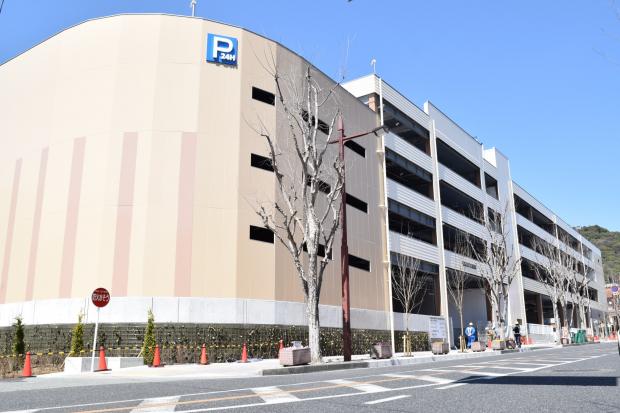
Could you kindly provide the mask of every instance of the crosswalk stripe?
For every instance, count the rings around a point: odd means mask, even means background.
[[[458,373],[477,375],[481,376],[498,377],[504,376],[507,374],[505,373],[496,373],[484,372],[476,370],[458,370],[436,369],[428,369],[424,371],[428,371],[435,372]]]
[[[180,398],[180,396],[173,396],[171,397],[166,397],[145,399],[137,406],[130,413],[137,413],[174,412],[176,405]]]
[[[467,368],[483,368],[502,369],[524,371],[524,372],[530,370],[530,368],[504,366],[489,364],[485,365],[464,365],[454,366],[452,367]]]
[[[362,383],[341,379],[335,380],[329,380],[330,383],[339,384],[347,386],[366,393],[371,393],[382,392],[388,390],[388,388],[372,384]]]
[[[438,387],[435,389],[440,390],[448,389],[452,388],[466,385],[468,383],[455,383],[453,384],[441,387]]]
[[[419,375],[421,376],[416,375],[394,374],[384,374],[384,376],[398,378],[405,378],[426,381],[439,384],[445,384],[452,383],[455,381],[449,379],[438,377],[427,375]]]
[[[258,395],[265,403],[270,404],[285,403],[292,402],[300,400],[293,395],[279,388],[274,386],[267,387],[253,388],[252,391]]]
[[[372,405],[380,403],[392,401],[404,398],[411,397],[408,395],[397,395],[399,396],[394,396],[386,398],[376,400],[365,402],[365,404],[370,405]]]

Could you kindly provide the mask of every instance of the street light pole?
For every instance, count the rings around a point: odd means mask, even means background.
[[[342,166],[342,188],[340,222],[341,232],[341,275],[342,297],[343,341],[343,351],[344,361],[351,361],[352,346],[351,341],[350,314],[350,299],[349,276],[349,259],[347,238],[346,195],[345,163],[344,154],[345,142],[373,133],[376,134],[380,130],[385,130],[384,126],[377,127],[372,130],[351,136],[345,136],[343,118],[339,115],[337,126],[339,132],[339,136],[337,140],[328,141],[331,144],[338,143],[339,147],[339,160]]]

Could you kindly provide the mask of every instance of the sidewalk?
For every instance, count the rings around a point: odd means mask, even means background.
[[[342,356],[324,358],[324,363],[317,365],[310,365],[290,367],[281,367],[277,359],[260,360],[250,359],[248,363],[215,363],[204,366],[196,364],[182,364],[168,365],[161,368],[150,368],[146,366],[133,367],[110,371],[78,374],[55,373],[39,376],[40,379],[51,378],[102,378],[171,379],[189,379],[202,378],[207,379],[230,378],[242,378],[275,375],[297,374],[322,371],[358,368],[376,368],[408,365],[491,356],[495,356],[506,353],[519,352],[519,350],[511,350],[497,351],[489,350],[477,353],[470,352],[462,353],[453,349],[448,355],[434,355],[430,352],[414,352],[412,357],[403,357],[402,353],[397,353],[393,358],[380,360],[372,359],[367,355],[354,355],[351,362],[344,363]],[[554,344],[524,345],[521,351],[528,351],[551,348],[557,348]]]

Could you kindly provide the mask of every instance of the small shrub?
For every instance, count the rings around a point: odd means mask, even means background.
[[[15,318],[15,322],[13,325],[14,330],[13,341],[13,356],[21,356],[25,354],[24,327],[23,329],[22,318],[19,316]]]
[[[81,312],[78,316],[78,322],[75,326],[72,331],[71,338],[70,356],[80,356],[84,349],[83,334],[83,325],[82,323],[83,315]]]
[[[154,354],[156,342],[155,337],[155,329],[154,316],[151,308],[148,312],[147,325],[145,331],[143,343],[141,352],[144,360],[144,364],[149,365],[153,363]]]

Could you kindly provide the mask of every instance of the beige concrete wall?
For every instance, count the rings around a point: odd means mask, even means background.
[[[306,65],[298,56],[266,39],[237,28],[203,20],[173,16],[131,15],[93,20],[67,30],[0,66],[0,200],[0,274],[0,288],[0,303],[87,296],[94,287],[104,286],[117,296],[180,296],[302,301],[301,288],[288,257],[281,246],[249,240],[249,225],[261,225],[253,209],[256,201],[276,197],[273,174],[250,166],[250,153],[267,155],[266,145],[254,129],[258,118],[269,128],[276,129],[276,108],[251,99],[252,85],[275,93],[272,79],[264,66],[268,55],[300,69]],[[378,138],[371,136],[358,141],[367,149],[365,160],[347,150],[348,191],[369,204],[368,215],[349,207],[350,253],[371,260],[372,272],[351,269],[352,306],[384,311],[386,277],[382,267],[377,149]],[[207,32],[233,36],[239,40],[239,66],[230,68],[205,62]],[[376,123],[367,108],[341,89],[349,134],[372,128]],[[335,243],[334,262],[329,266],[323,289],[323,303],[337,305],[340,299],[339,243]],[[18,181],[14,178],[18,159],[20,164]],[[45,150],[48,164],[40,162]],[[28,274],[33,275],[29,293]],[[37,204],[41,217],[37,227]]]

